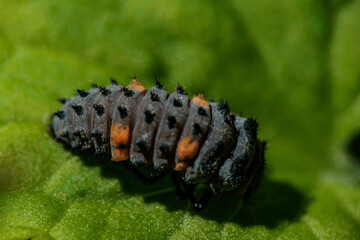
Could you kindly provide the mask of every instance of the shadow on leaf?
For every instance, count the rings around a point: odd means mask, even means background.
[[[231,222],[244,226],[262,225],[269,228],[273,228],[285,221],[297,221],[305,212],[309,199],[289,184],[265,179],[261,184],[259,188],[247,202],[234,196],[225,194],[220,196],[216,196],[212,198],[206,208],[200,212],[195,211],[188,200],[181,200],[177,198],[174,186],[169,176],[165,177],[159,181],[151,185],[145,185],[129,170],[118,164],[105,159],[101,160],[92,156],[86,155],[81,155],[83,162],[88,166],[101,166],[102,172],[102,176],[108,178],[117,178],[120,182],[123,192],[130,196],[142,196],[146,203],[159,203],[165,206],[168,211],[186,211],[193,215],[201,216],[202,218],[216,221],[220,223]]]
[[[350,139],[347,146],[347,150],[350,155],[357,161],[360,162],[360,132],[356,132]]]

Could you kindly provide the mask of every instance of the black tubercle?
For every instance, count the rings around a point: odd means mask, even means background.
[[[162,89],[163,91],[164,87],[161,82],[157,79],[155,81],[155,85],[158,89]]]
[[[119,105],[118,109],[121,119],[123,119],[128,116],[128,113],[127,108],[120,106]]]
[[[92,88],[99,88],[99,86],[95,83],[93,83],[91,84]]]
[[[62,104],[63,104],[67,103],[68,99],[64,98],[61,98],[57,100]]]
[[[176,88],[177,93],[184,95],[186,95],[186,92],[183,87],[179,84],[178,84]]]
[[[251,118],[248,118],[244,123],[244,127],[246,135],[247,138],[250,144],[254,144],[257,138],[257,131],[258,125],[255,119]]]
[[[150,112],[152,111],[147,110],[144,112],[145,118],[145,122],[149,124],[151,124],[154,119],[155,113]]]
[[[98,116],[102,116],[104,114],[105,110],[104,106],[98,104],[94,104],[93,107],[95,110]]]
[[[70,134],[68,133],[70,132],[66,131],[60,135],[62,136],[60,137],[64,138],[68,138]]]
[[[82,115],[84,112],[84,108],[80,105],[70,105],[71,108],[75,111],[78,116]]]
[[[119,85],[117,81],[115,80],[117,79],[111,78],[110,77],[110,81],[112,85]]]
[[[111,91],[108,89],[104,87],[100,87],[99,90],[100,92],[103,96],[107,96],[111,94]]]
[[[169,129],[171,129],[175,128],[177,124],[176,117],[174,116],[168,116],[168,125]]]
[[[221,101],[218,105],[218,109],[224,117],[225,116],[226,116],[230,114],[230,109],[228,103],[226,102]]]
[[[125,96],[127,97],[131,97],[135,94],[134,91],[133,91],[127,87],[124,87],[123,90]]]
[[[55,116],[62,120],[64,119],[66,115],[64,111],[60,110],[62,111],[58,111],[53,114]]]
[[[202,130],[199,124],[198,123],[194,123],[192,131],[193,136],[194,135],[198,135],[198,134],[202,133]]]
[[[153,92],[150,92],[150,99],[153,101],[158,101],[156,102],[160,101],[159,95]]]
[[[159,149],[162,153],[166,155],[169,154],[169,145],[164,143],[162,143],[161,145],[160,143]]]
[[[214,171],[214,163],[215,159],[218,159],[222,155],[225,146],[223,141],[216,141],[214,146],[210,149],[212,150],[206,152],[202,158],[201,165],[202,172],[205,174],[208,174]]]
[[[86,139],[86,138],[85,134],[83,130],[79,130],[74,132],[74,136],[76,136],[80,138],[80,140],[85,141]]]
[[[138,151],[145,152],[149,150],[147,146],[146,141],[142,139],[138,139],[140,140],[137,140],[135,144],[136,146]]]
[[[179,108],[182,107],[182,103],[181,100],[175,98],[173,102],[173,104],[174,106]]]
[[[80,97],[87,97],[89,94],[87,91],[79,89],[77,89],[77,91]]]
[[[231,122],[232,117],[231,117],[230,113],[230,109],[227,103],[228,102],[223,102],[222,100],[218,105],[217,107],[221,114],[222,114],[224,122],[228,124],[232,123]]]
[[[102,138],[102,134],[99,130],[95,130],[92,134],[92,138],[93,137],[96,139],[101,139]]]
[[[202,107],[199,107],[197,113],[202,116],[207,116],[206,110]]]

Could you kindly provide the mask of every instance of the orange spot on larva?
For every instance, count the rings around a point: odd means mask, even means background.
[[[179,171],[181,171],[187,167],[190,162],[189,161],[193,159],[197,154],[199,150],[199,142],[195,140],[191,137],[185,137],[179,144],[177,148],[177,154],[179,162],[175,167],[174,170]]]
[[[112,127],[110,136],[112,148],[112,161],[116,161],[116,162],[125,160],[129,159],[130,155],[129,153],[130,149],[130,130],[129,126],[124,126],[120,124],[116,124]]]
[[[120,124],[114,124],[114,126],[112,126],[110,137],[111,141],[111,144],[115,147],[119,147],[120,145],[124,146],[128,146],[130,143],[130,130],[129,126],[125,126]]]
[[[191,101],[196,104],[202,107],[209,109],[210,107],[209,108],[209,104],[206,100],[203,94],[201,93],[197,94],[199,95],[193,97]]]
[[[132,77],[131,82],[128,86],[128,87],[141,92],[146,92],[146,88],[135,78],[133,78]]]
[[[116,148],[112,150],[112,159],[110,160],[117,162],[126,160],[130,158],[130,150],[127,146],[126,148]]]

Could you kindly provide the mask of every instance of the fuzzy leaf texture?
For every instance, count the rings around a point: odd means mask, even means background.
[[[360,239],[360,1],[316,1],[294,0],[265,1],[235,0],[218,2],[208,1],[163,0],[45,1],[3,0],[0,4],[0,239],[282,239]],[[69,152],[46,133],[50,114],[60,108],[57,98],[73,96],[76,88],[88,89],[93,82],[106,86],[112,76],[125,86],[134,73],[148,87],[152,86],[152,79],[157,75],[171,92],[179,81],[191,94],[203,89],[208,99],[227,99],[233,112],[243,113],[245,117],[255,116],[260,124],[259,137],[268,141],[266,174],[262,184],[248,203],[227,195],[212,199],[206,209],[200,213],[193,211],[188,201],[178,200],[169,177],[151,186],[143,185],[128,169],[112,168],[108,163],[84,159]]]

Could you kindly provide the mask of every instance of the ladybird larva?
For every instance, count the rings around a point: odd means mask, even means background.
[[[147,181],[153,182],[166,174],[171,172],[178,194],[183,197],[188,197],[195,208],[199,210],[203,208],[212,195],[226,192],[233,193],[242,198],[247,198],[257,186],[263,174],[265,143],[257,138],[257,122],[252,118],[243,118],[236,114],[230,112],[229,106],[224,102],[216,103],[207,101],[201,92],[190,100],[183,88],[179,84],[174,92],[169,94],[158,80],[153,88],[147,90],[135,77],[127,87],[120,86],[113,78],[109,87],[99,87],[95,84],[89,91],[77,89],[78,95],[68,100],[62,99],[63,108],[53,114],[50,127],[53,137],[74,149],[84,152],[88,151],[103,155],[110,155],[113,162],[121,162],[130,160],[132,168],[144,181],[145,177],[136,169],[142,166],[151,166],[160,175]],[[192,195],[192,191],[199,182],[209,187],[201,200],[197,201]],[[180,185],[186,189],[182,192]]]

